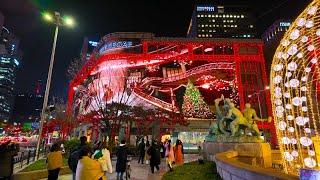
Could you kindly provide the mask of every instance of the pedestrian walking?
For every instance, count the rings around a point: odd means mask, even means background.
[[[73,179],[74,180],[76,179],[76,174],[77,166],[80,156],[80,151],[82,148],[83,147],[87,145],[87,138],[86,136],[82,136],[81,138],[80,136],[80,145],[75,148],[70,154],[69,158],[68,159],[68,165],[72,172],[73,176],[72,175]]]
[[[110,153],[108,149],[107,148],[107,143],[105,141],[101,143],[100,142],[99,147],[97,147],[93,155],[92,154],[92,158],[97,160],[100,164],[102,169],[105,173],[106,177],[108,172],[109,173],[111,174],[113,170],[112,167]]]
[[[50,149],[50,151],[47,156],[47,162],[48,176],[48,180],[57,180],[58,178],[60,169],[63,165],[62,156],[62,152],[59,144],[55,143],[54,143]]]
[[[183,148],[183,144],[182,144],[181,140],[177,139],[176,144],[174,148],[175,163],[178,165],[182,165],[184,162],[183,158],[184,158]]]
[[[76,180],[106,180],[106,177],[104,171],[103,171],[99,162],[95,160],[90,158],[92,153],[91,154],[92,150],[89,146],[83,146],[80,151],[80,159],[79,159],[76,171]]]
[[[126,170],[127,156],[127,149],[125,145],[126,141],[125,140],[121,140],[121,142],[117,150],[116,154],[117,158],[116,167],[117,176],[117,180],[123,180],[123,175]]]
[[[138,163],[140,163],[140,161],[143,165],[144,164],[145,152],[145,146],[144,139],[142,138],[139,144],[138,148],[139,152],[139,156]]]
[[[150,156],[150,164],[151,172],[154,173],[154,168],[156,168],[158,172],[160,169],[159,170],[160,160],[160,148],[156,140],[154,140],[151,145],[147,152]]]
[[[145,159],[146,164],[149,164],[150,162],[150,155],[147,153],[150,147],[151,147],[150,142],[149,144],[147,140],[146,146]]]
[[[173,171],[173,167],[172,165],[175,160],[174,154],[173,147],[171,143],[171,140],[168,140],[165,145],[166,151],[165,157],[166,155],[166,161],[170,171]]]
[[[159,144],[160,148],[160,150],[161,158],[165,158],[165,150],[164,143],[162,142],[160,142],[160,146]]]

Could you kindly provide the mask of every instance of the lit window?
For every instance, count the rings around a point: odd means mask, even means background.
[[[234,17],[232,16],[234,15],[230,15],[230,18]]]
[[[198,33],[198,37],[201,37],[200,33],[199,35]]]
[[[224,23],[227,21],[223,20],[223,24]]]
[[[209,27],[212,27],[212,25],[209,25]]]
[[[215,22],[215,19],[212,19],[212,22]]]
[[[244,18],[244,15],[241,15],[241,18]]]
[[[237,27],[237,25],[234,26]]]
[[[234,27],[234,25],[231,25],[231,27]]]
[[[223,25],[223,27],[226,27],[226,25]]]
[[[230,20],[230,22],[233,22],[233,20]]]
[[[197,15],[197,17],[200,17],[200,15]]]
[[[211,17],[211,15],[208,15],[208,17]]]
[[[237,14],[237,18],[240,18],[239,14],[238,16]]]
[[[253,28],[253,25],[250,25],[250,28]]]
[[[212,37],[211,33],[209,36]]]
[[[217,25],[212,25],[214,27]]]
[[[204,27],[204,25],[201,25],[201,27]]]
[[[212,32],[212,30],[209,30],[209,32]]]
[[[201,17],[204,17],[202,14]]]
[[[217,14],[215,17],[219,17]],[[221,16],[220,15],[220,17],[221,17]]]
[[[226,15],[227,18],[229,18],[229,15]]]
[[[220,18],[223,16],[219,15]]]

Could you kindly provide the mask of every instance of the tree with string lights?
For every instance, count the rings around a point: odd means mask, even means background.
[[[185,94],[183,98],[184,99],[182,107],[182,111],[184,116],[192,118],[212,118],[213,116],[213,114],[210,109],[208,105],[205,101],[198,88],[194,86],[194,85],[189,79],[186,89]]]

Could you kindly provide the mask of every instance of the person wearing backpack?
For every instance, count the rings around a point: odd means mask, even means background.
[[[80,145],[75,148],[77,149],[75,149],[71,152],[69,157],[68,160],[68,165],[71,170],[73,174],[73,180],[77,179],[76,178],[76,171],[78,162],[80,158],[80,152],[81,148],[87,145],[87,138],[86,136],[82,136],[81,138],[80,136]]]

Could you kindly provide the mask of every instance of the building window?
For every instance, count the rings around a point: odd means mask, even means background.
[[[241,18],[244,18],[244,15],[241,15]]]
[[[248,27],[253,28],[253,25],[251,25]]]

